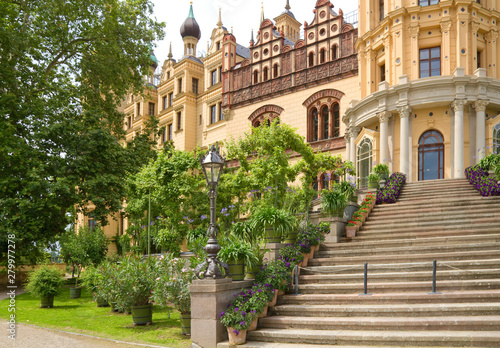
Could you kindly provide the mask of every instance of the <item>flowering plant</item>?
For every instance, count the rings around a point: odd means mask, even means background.
[[[190,314],[191,310],[191,301],[189,288],[195,276],[194,271],[189,265],[187,260],[180,258],[175,258],[170,253],[165,256],[163,254],[162,257],[158,262],[159,270],[153,291],[153,298],[155,302],[164,307],[166,307],[171,303],[182,314]]]
[[[356,226],[356,225],[355,221],[351,220],[347,223],[346,227],[347,226]]]
[[[264,284],[269,284],[274,289],[281,290],[285,292],[289,289],[289,285],[291,282],[291,270],[292,264],[281,259],[277,259],[269,262],[262,267],[260,272],[257,273],[256,278],[256,282]]]
[[[296,265],[302,261],[304,257],[303,258],[303,254],[300,251],[295,245],[291,244],[287,244],[286,246],[281,249],[280,248],[279,254],[280,252],[280,257],[285,263],[289,263],[292,266]]]
[[[233,328],[233,332],[238,336],[241,330],[247,330],[251,324],[258,316],[258,314],[256,310],[245,311],[244,309],[239,307],[236,303],[232,303],[227,309],[219,314],[219,318],[221,322],[224,326]]]
[[[384,202],[387,203],[395,203],[400,194],[403,187],[406,182],[406,175],[400,172],[396,172],[391,175],[388,180],[384,188],[380,189],[377,194],[377,198],[376,203],[379,204]]]
[[[478,190],[482,196],[496,195],[500,195],[500,185],[497,181],[490,177],[487,171],[483,169],[478,165],[473,166],[469,167],[465,170],[466,177],[476,190]]]

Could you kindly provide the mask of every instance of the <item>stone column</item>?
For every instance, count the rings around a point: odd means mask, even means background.
[[[239,293],[242,288],[250,288],[255,280],[233,281],[229,278],[222,279],[212,279],[194,280],[192,284],[189,288],[191,295],[191,338],[193,347],[212,348],[217,348],[217,343],[228,339],[226,328],[219,322],[219,314],[226,309],[233,299],[235,294]]]
[[[412,110],[410,106],[406,105],[398,108],[398,110],[400,117],[400,171],[405,174],[409,177],[409,166],[410,160],[409,155],[410,157],[409,148],[409,117]]]
[[[414,26],[412,22],[412,25],[408,28],[410,29],[411,43],[411,74],[410,79],[413,80],[419,78],[419,47],[418,43],[419,31],[419,26],[415,24]]]
[[[476,160],[477,158],[476,164],[485,157],[485,149],[486,143],[485,138],[486,134],[485,125],[485,113],[486,107],[490,101],[486,100],[479,100],[474,103],[474,108],[476,112],[476,148],[475,150],[477,155]]]
[[[346,158],[347,160],[352,162],[351,158],[349,157],[351,156],[350,149],[350,139],[351,137],[350,132],[350,128],[347,128],[345,131],[344,138],[345,136],[346,150]]]
[[[351,128],[350,137],[350,156],[351,160],[355,165],[356,161],[356,151],[355,140],[358,135],[359,135],[360,129],[359,127],[353,127]]]
[[[380,125],[380,161],[378,162],[382,163],[388,162],[389,151],[388,150],[388,122],[390,117],[392,116],[390,112],[385,111],[378,114],[377,115],[379,119]]]
[[[466,103],[466,99],[456,99],[452,104],[455,112],[454,121],[455,132],[454,137],[454,169],[453,178],[464,178],[464,107]]]

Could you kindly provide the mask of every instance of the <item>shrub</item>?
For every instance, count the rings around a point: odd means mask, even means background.
[[[487,196],[500,195],[500,185],[496,180],[489,176],[488,172],[479,165],[477,165],[466,168],[465,173],[466,177],[476,190],[478,190],[482,196]]]
[[[406,175],[402,173],[398,172],[392,174],[389,178],[384,188],[380,189],[377,194],[377,198],[376,202],[377,204],[384,203],[395,203],[399,196],[403,187],[406,182]]]
[[[32,271],[29,275],[27,284],[26,288],[29,292],[36,296],[46,297],[58,295],[64,282],[64,280],[61,271],[54,267],[50,267],[46,265],[44,265]]]
[[[285,263],[289,263],[292,267],[296,265],[302,261],[304,257],[303,258],[303,254],[300,251],[295,245],[291,244],[287,244],[286,246],[281,249],[280,248],[279,254],[280,252],[280,257]]]

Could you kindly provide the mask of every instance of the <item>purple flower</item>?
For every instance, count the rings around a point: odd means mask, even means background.
[[[240,331],[235,329],[232,331],[237,335],[239,335]]]
[[[219,318],[220,318],[226,313],[224,311],[220,313]]]
[[[245,326],[246,322],[245,324],[245,321],[242,321],[238,324],[241,326]]]
[[[201,219],[202,222],[204,220],[207,219],[207,216],[205,215],[201,215],[200,219]]]
[[[234,310],[234,312],[237,312],[239,309],[239,307],[236,307]]]

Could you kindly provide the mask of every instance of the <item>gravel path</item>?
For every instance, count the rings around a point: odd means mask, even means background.
[[[15,341],[8,338],[8,324],[4,320],[1,327],[0,348],[8,348],[12,347],[17,348],[68,348],[72,347],[85,348],[142,348],[150,347],[153,348],[166,347],[164,346],[139,344],[98,338],[85,335],[70,333],[57,330],[42,328],[30,325],[20,324],[16,324],[16,337]]]

